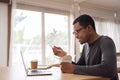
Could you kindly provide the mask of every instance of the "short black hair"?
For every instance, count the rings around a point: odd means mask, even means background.
[[[84,15],[81,15],[77,18],[74,20],[73,25],[78,22],[79,22],[79,26],[80,25],[84,28],[85,28],[89,25],[91,25],[96,33],[95,24],[95,23],[92,17],[86,14],[82,14]]]

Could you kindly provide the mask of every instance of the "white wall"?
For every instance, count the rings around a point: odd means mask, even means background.
[[[8,9],[7,4],[3,3],[0,3],[0,66],[6,66],[7,64],[7,34],[8,34],[7,30],[8,32],[7,28],[8,24],[7,25],[8,21],[7,23],[8,20],[7,18],[8,18],[7,12],[8,14],[8,10],[7,7]]]

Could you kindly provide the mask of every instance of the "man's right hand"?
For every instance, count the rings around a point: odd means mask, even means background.
[[[66,52],[62,50],[62,48],[54,46],[52,49],[53,49],[54,56],[55,55],[61,57],[65,56],[66,54]]]

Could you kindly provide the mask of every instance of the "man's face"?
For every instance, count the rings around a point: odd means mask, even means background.
[[[81,44],[82,44],[88,41],[89,37],[89,30],[88,32],[87,28],[84,28],[78,24],[80,23],[78,22],[74,24],[74,32],[75,36],[79,41]]]

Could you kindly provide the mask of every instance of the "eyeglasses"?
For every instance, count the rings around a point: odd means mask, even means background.
[[[75,35],[79,33],[82,29],[83,29],[85,28],[81,28],[79,29],[74,31],[73,34]]]

